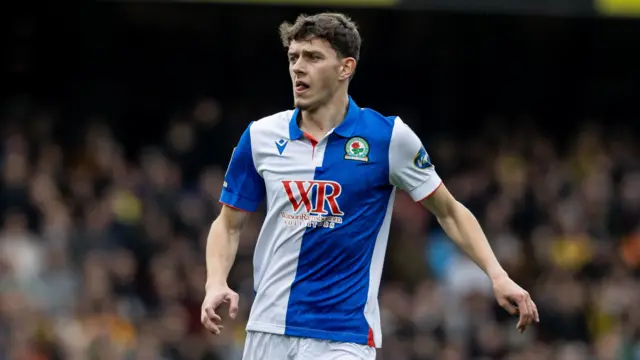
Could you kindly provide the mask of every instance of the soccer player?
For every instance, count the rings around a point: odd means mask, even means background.
[[[221,315],[216,312],[220,305],[228,302],[230,318],[238,313],[238,294],[229,288],[226,280],[236,254],[241,229],[248,215],[265,199],[267,212],[256,246],[254,258],[254,283],[255,297],[248,321],[244,360],[312,359],[317,360],[373,360],[382,340],[378,294],[396,189],[402,189],[435,215],[448,236],[480,266],[491,280],[497,301],[509,312],[520,316],[517,328],[521,331],[539,320],[536,307],[528,293],[510,279],[496,259],[476,219],[444,186],[419,138],[399,117],[382,115],[370,109],[359,107],[348,94],[348,85],[354,75],[359,57],[361,39],[355,24],[343,14],[323,13],[311,16],[299,16],[294,24],[282,23],[279,34],[288,52],[289,69],[293,87],[294,110],[283,111],[251,123],[241,137],[233,153],[226,175],[220,200],[223,205],[220,215],[212,224],[206,250],[207,271],[206,296],[202,305],[201,320],[205,327],[217,335],[223,329]]]

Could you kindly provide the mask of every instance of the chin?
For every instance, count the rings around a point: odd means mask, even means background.
[[[307,110],[311,108],[312,108],[313,104],[312,102],[306,100],[300,99],[294,99],[294,107],[295,107],[301,110]]]

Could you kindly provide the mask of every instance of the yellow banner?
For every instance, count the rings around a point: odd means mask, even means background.
[[[354,6],[361,7],[392,7],[396,5],[399,0],[207,0],[199,1],[195,0],[194,2],[224,3],[231,4],[249,4],[280,5],[286,5],[303,6],[307,5],[312,6],[341,6],[350,7]]]
[[[612,16],[640,16],[640,0],[596,0],[596,7],[598,11],[602,14]]]

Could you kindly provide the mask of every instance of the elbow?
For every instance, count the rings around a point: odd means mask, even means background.
[[[237,210],[224,207],[220,214],[214,221],[212,225],[211,231],[219,234],[223,234],[231,236],[235,236],[240,233],[247,219],[247,213]]]
[[[448,227],[453,226],[461,222],[466,216],[470,215],[470,212],[458,201],[454,199],[449,202],[443,208],[441,212],[436,216],[438,221],[442,227],[446,229]]]
[[[211,232],[215,237],[219,237],[219,235],[233,236],[240,233],[241,228],[230,222],[226,219],[222,217],[217,217],[213,222],[211,228]]]
[[[451,228],[455,227],[456,223],[455,219],[451,216],[447,215],[445,215],[437,217],[437,220],[440,225],[445,231],[446,232],[448,232],[448,229],[453,229]]]

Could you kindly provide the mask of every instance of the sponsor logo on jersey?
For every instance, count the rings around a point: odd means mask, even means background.
[[[341,224],[344,213],[339,206],[338,199],[342,192],[342,188],[339,183],[332,181],[311,180],[307,181],[293,180],[283,180],[282,184],[287,195],[293,211],[282,211],[279,216],[284,219],[286,225],[291,226],[321,227],[332,228],[337,224]]]
[[[414,166],[420,169],[425,169],[432,166],[430,159],[430,158],[424,147],[425,146],[422,146],[414,158],[413,162]]]
[[[354,160],[367,162],[370,149],[368,142],[364,138],[360,137],[352,137],[346,142],[345,147],[345,152],[344,159],[349,160]]]

